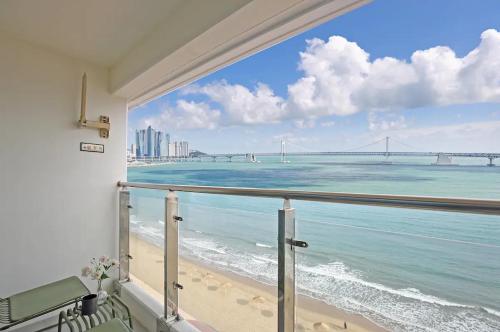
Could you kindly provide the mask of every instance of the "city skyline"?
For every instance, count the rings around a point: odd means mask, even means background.
[[[200,151],[215,153],[279,151],[279,141],[285,137],[290,144],[290,151],[339,151],[362,145],[387,136],[423,151],[450,151],[498,152],[500,137],[500,64],[496,59],[500,58],[500,23],[494,14],[500,10],[500,5],[493,1],[483,1],[477,4],[461,1],[447,3],[380,1],[368,5],[209,75],[196,82],[153,101],[130,112],[129,121],[132,127],[150,125],[163,126],[194,143]],[[386,15],[395,10],[399,15]],[[401,146],[401,150],[412,150],[408,147]],[[360,28],[368,24],[372,29]]]
[[[135,129],[135,141],[130,145],[129,154],[129,158],[136,159],[146,159],[177,158],[182,158],[189,157],[190,152],[189,147],[189,143],[186,141],[175,141],[171,142],[170,138],[170,134],[160,130],[157,130],[150,125],[145,129]]]

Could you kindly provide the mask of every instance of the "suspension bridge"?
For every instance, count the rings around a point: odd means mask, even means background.
[[[318,152],[314,151],[290,152],[286,152],[286,144],[295,145],[281,139],[281,152],[241,153],[232,153],[208,154],[197,157],[199,160],[206,159],[211,160],[215,162],[219,159],[230,161],[234,158],[239,160],[242,159],[246,161],[255,162],[258,157],[274,156],[281,157],[281,162],[287,162],[287,156],[381,156],[387,159],[391,157],[436,157],[435,165],[452,165],[452,158],[458,157],[471,158],[484,158],[488,160],[487,166],[495,166],[494,160],[500,157],[500,153],[455,152],[433,152],[411,151],[391,151],[389,148],[391,142],[395,142],[406,147],[415,150],[419,150],[414,146],[387,137],[385,138],[357,147],[346,150],[338,151],[330,151]],[[365,151],[361,150],[382,144],[386,145],[384,151]]]

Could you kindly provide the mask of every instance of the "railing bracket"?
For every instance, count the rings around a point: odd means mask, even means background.
[[[173,216],[173,219],[176,221],[183,221],[183,218],[179,216]]]
[[[304,241],[296,240],[292,239],[288,239],[287,238],[286,243],[291,245],[294,246],[304,248],[308,248],[308,243]]]
[[[126,206],[130,209],[133,209],[133,206],[131,205]]]
[[[175,289],[176,288],[181,290],[183,289],[183,285],[180,284],[176,282],[173,283]]]

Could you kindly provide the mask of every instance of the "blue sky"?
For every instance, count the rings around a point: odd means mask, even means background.
[[[372,3],[214,73],[186,87],[157,99],[129,112],[129,142],[133,141],[133,132],[150,124],[171,134],[174,139],[189,140],[191,148],[207,152],[265,152],[279,151],[279,140],[285,136],[291,151],[336,151],[361,146],[387,136],[413,146],[415,150],[442,151],[500,151],[500,2],[493,0],[470,1],[406,0],[377,0]],[[406,145],[394,145],[395,150],[410,150]],[[382,151],[383,145],[367,148]]]

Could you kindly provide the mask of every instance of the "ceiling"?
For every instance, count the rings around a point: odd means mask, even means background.
[[[63,0],[1,0],[0,5],[0,29],[20,39],[55,50],[59,52],[103,66],[110,66],[115,63],[155,29],[155,27],[192,0],[87,0],[83,1]]]

